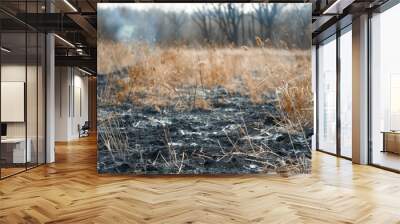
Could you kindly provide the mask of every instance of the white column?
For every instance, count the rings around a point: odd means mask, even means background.
[[[54,34],[50,33],[46,35],[46,163],[51,163],[55,162],[55,146],[54,142],[55,128],[55,43]],[[50,1],[46,1],[46,12],[54,12],[54,6]]]
[[[352,65],[353,63],[352,70],[353,75],[352,84],[352,93],[353,97],[352,102],[352,159],[354,163],[361,164],[368,164],[368,15],[362,15],[354,19],[353,18],[352,29]]]
[[[54,47],[55,49],[54,34],[47,34],[46,38],[47,52],[46,51],[47,68],[46,75],[47,73],[46,82],[47,87],[46,98],[46,116],[47,114],[46,121],[46,143],[47,147],[46,150],[46,163],[51,163],[55,161],[55,147],[54,143],[55,125],[55,58]]]
[[[316,62],[317,64],[316,57],[316,46],[314,45],[312,45],[312,82],[313,100],[313,105],[314,105],[313,109],[314,113],[313,120],[314,121],[313,124],[314,133],[312,137],[312,150],[316,150],[316,131],[317,127],[316,118],[316,104],[317,106],[316,97],[317,92],[316,89],[316,73],[317,75],[316,66]]]

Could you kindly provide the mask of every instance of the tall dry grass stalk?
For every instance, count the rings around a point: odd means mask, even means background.
[[[129,158],[129,149],[130,151],[128,140],[128,136],[123,132],[121,130],[122,125],[121,125],[119,120],[113,116],[109,116],[109,117],[103,120],[99,124],[99,136],[102,142],[104,143],[105,147],[111,156],[114,162],[116,161],[121,162],[125,162],[125,160]]]
[[[248,96],[254,104],[266,103],[267,96],[275,96],[279,102],[279,107],[285,117],[296,125],[312,127],[312,102],[310,56],[308,51],[269,48],[260,43],[258,47],[224,48],[205,47],[196,49],[183,46],[166,48],[155,46],[150,46],[144,43],[128,44],[100,41],[98,48],[99,62],[98,73],[107,75],[108,86],[100,95],[101,103],[119,104],[128,101],[140,105],[147,105],[158,109],[168,106],[172,106],[178,110],[184,110],[196,108],[211,109],[212,104],[207,97],[206,91],[209,91],[216,87],[222,87],[230,93],[237,93]],[[123,73],[115,73],[123,68],[127,70]]]

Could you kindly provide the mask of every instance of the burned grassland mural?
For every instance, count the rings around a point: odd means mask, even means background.
[[[98,4],[98,75],[97,79],[98,147],[98,172],[120,174],[232,174],[265,173],[288,175],[311,172],[311,138],[313,134],[313,100],[311,84],[311,4],[233,3],[184,3],[164,4],[148,3],[110,4]]]

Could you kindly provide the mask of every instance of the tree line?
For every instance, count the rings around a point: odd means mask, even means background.
[[[204,4],[190,12],[180,11],[167,11],[155,8],[147,10],[139,10],[123,7],[99,9],[98,21],[99,39],[118,41],[135,41],[139,40],[166,46],[182,44],[194,46],[206,44],[220,46],[241,46],[268,45],[278,47],[308,49],[311,45],[311,8],[309,4],[258,3],[245,6],[246,3],[217,3],[212,4]]]

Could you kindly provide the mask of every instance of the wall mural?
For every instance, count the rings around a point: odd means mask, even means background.
[[[98,5],[98,173],[156,174],[229,174],[266,173],[288,175],[311,172],[311,137],[313,133],[313,98],[311,84],[311,4],[235,3],[176,3],[172,4],[140,3],[104,3]]]

